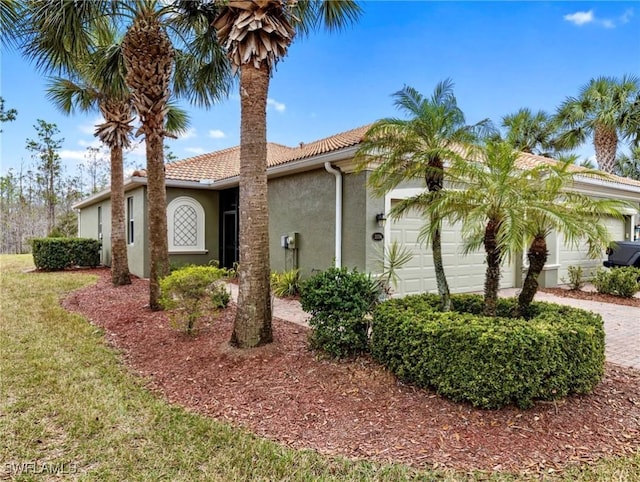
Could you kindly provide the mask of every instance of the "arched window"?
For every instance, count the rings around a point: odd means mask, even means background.
[[[204,210],[199,202],[192,198],[185,196],[181,196],[170,202],[167,208],[168,226],[168,248],[171,253],[206,253],[205,246],[205,215]]]

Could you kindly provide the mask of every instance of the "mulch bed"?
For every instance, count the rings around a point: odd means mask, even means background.
[[[228,346],[236,307],[231,306],[217,319],[205,325],[195,338],[171,330],[165,314],[148,310],[148,281],[135,279],[130,286],[112,287],[107,269],[102,269],[97,284],[72,293],[62,302],[65,308],[82,314],[106,331],[107,341],[122,350],[126,364],[136,373],[148,380],[151,387],[172,402],[295,448],[309,448],[325,454],[405,463],[418,467],[446,467],[461,470],[512,471],[522,473],[559,471],[571,464],[590,462],[606,456],[629,454],[640,449],[640,371],[607,364],[605,379],[590,396],[571,396],[558,402],[540,402],[528,411],[510,407],[494,411],[475,409],[468,405],[451,402],[434,393],[402,384],[391,374],[366,357],[340,362],[323,360],[306,347],[307,328],[274,318],[274,344],[243,352]]]
[[[572,290],[564,288],[546,288],[539,291],[541,291],[558,296],[579,299],[601,302],[640,307],[640,298],[635,297],[631,298],[623,298],[623,297],[606,294],[602,294],[595,291],[576,290]]]

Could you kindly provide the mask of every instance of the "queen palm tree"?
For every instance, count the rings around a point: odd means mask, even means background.
[[[369,184],[378,196],[382,196],[402,182],[416,178],[424,179],[427,189],[435,198],[443,188],[445,176],[444,161],[461,160],[460,146],[469,146],[492,130],[488,119],[473,125],[467,125],[462,110],[458,107],[451,80],[447,79],[437,84],[431,97],[426,98],[413,88],[407,86],[394,94],[396,107],[409,115],[409,119],[388,118],[377,121],[367,131],[356,155],[356,159],[361,169],[372,163],[379,165],[369,177]],[[442,309],[448,311],[450,307],[450,294],[442,259],[441,234],[441,219],[436,211],[429,213],[428,225],[431,231],[427,237],[431,243],[438,290],[442,300]]]
[[[163,157],[163,140],[166,135],[165,122],[172,81],[175,96],[183,96],[200,105],[208,106],[227,95],[231,79],[226,60],[218,44],[211,24],[217,11],[212,2],[183,0],[171,2],[156,0],[117,1],[101,0],[82,2],[67,0],[52,2],[37,0],[29,4],[25,18],[28,33],[24,48],[26,55],[36,60],[38,67],[48,71],[73,72],[75,66],[94,50],[95,41],[115,26],[126,29],[122,50],[126,67],[126,82],[131,91],[133,106],[143,124],[136,135],[144,135],[146,143],[150,268],[150,289],[149,304],[152,309],[161,309],[159,301],[159,279],[168,271],[168,251],[166,229],[166,200]],[[166,29],[171,29],[176,35],[169,36]],[[181,46],[182,50],[176,50],[173,42]]]
[[[517,315],[525,315],[538,287],[537,279],[547,260],[548,252],[546,238],[553,231],[562,233],[567,242],[574,244],[585,241],[592,256],[599,256],[603,247],[610,241],[607,231],[599,221],[603,216],[621,217],[621,209],[627,205],[620,201],[591,198],[571,189],[578,176],[607,176],[603,173],[573,166],[573,157],[563,162],[550,161],[531,168],[522,168],[518,160],[520,155],[505,141],[489,141],[478,157],[471,160],[455,160],[446,170],[459,189],[444,190],[436,199],[428,193],[405,200],[396,207],[399,214],[413,205],[418,205],[427,213],[434,211],[454,222],[461,222],[465,254],[484,247],[487,263],[485,282],[485,315],[495,316],[502,262],[518,256],[528,248],[529,266],[518,302]]]
[[[593,79],[580,89],[578,97],[568,97],[558,109],[556,117],[564,129],[561,140],[568,147],[576,147],[592,135],[597,163],[600,169],[609,173],[614,172],[615,162],[619,139],[638,139],[640,128],[640,102],[640,80],[635,76],[627,75],[619,79],[612,77],[601,77]]]
[[[221,0],[220,13],[214,23],[220,43],[226,47],[233,69],[240,72],[241,126],[240,153],[240,197],[239,242],[240,246],[238,306],[231,343],[240,348],[255,347],[272,341],[270,289],[270,266],[268,246],[267,164],[266,129],[266,105],[269,83],[273,67],[286,53],[297,31],[303,34],[322,24],[331,30],[342,27],[357,18],[360,10],[354,0],[333,1],[315,0]]]

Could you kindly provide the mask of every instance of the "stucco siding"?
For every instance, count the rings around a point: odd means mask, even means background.
[[[106,200],[81,210],[79,215],[78,228],[78,236],[85,238],[99,239],[99,210],[101,211],[102,225],[102,242],[100,256],[100,262],[102,265],[111,266],[111,205],[110,200]]]
[[[297,264],[303,277],[307,277],[320,270],[324,270],[333,265],[334,259],[335,213],[335,177],[324,170],[315,170],[292,176],[277,178],[269,181],[269,229],[271,270],[276,271],[286,271],[294,268],[296,264],[295,257],[297,253]],[[298,252],[282,248],[280,244],[281,236],[298,232]]]

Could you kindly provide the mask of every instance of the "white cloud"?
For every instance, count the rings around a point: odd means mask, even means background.
[[[221,139],[226,137],[226,135],[222,130],[216,129],[214,130],[210,130],[208,134],[209,137],[215,139]]]
[[[267,106],[272,106],[276,111],[280,112],[284,112],[286,108],[286,105],[275,100],[276,99],[268,98],[267,101]]]
[[[627,24],[633,16],[634,12],[633,9],[628,9],[616,19],[606,18],[600,18],[596,16],[593,10],[585,11],[580,11],[570,14],[564,15],[563,19],[578,26],[580,26],[591,23],[606,28],[613,29],[619,24]]]
[[[595,17],[594,18],[593,9],[588,11],[584,12],[579,11],[574,13],[565,15],[563,18],[567,21],[579,26],[589,23],[593,22]]]
[[[204,149],[200,147],[188,147],[184,149],[187,152],[195,155],[199,155],[204,153],[206,152],[205,149]]]
[[[91,123],[82,124],[78,126],[78,130],[85,134],[90,135],[94,135],[96,127],[96,125],[103,123],[104,123],[104,119],[102,116],[98,116],[89,122]]]
[[[179,135],[177,140],[184,140],[193,138],[197,137],[197,132],[195,128],[187,128],[183,133]]]
[[[63,161],[67,161],[71,160],[76,161],[85,161],[86,159],[87,152],[85,149],[81,150],[70,150],[66,149],[59,152],[60,157]]]

